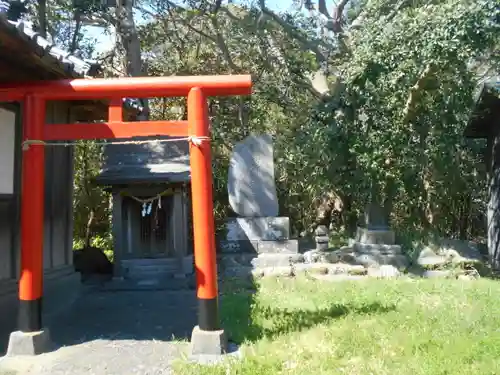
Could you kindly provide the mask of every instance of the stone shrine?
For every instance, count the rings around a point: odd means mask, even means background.
[[[387,265],[391,265],[399,269],[405,269],[408,265],[408,259],[403,253],[400,245],[395,244],[395,233],[390,229],[387,216],[383,208],[378,203],[372,202],[367,206],[365,214],[365,225],[357,228],[356,237],[349,245],[337,250],[338,259],[350,263],[362,265],[366,267],[378,267]]]
[[[249,271],[255,267],[287,265],[301,259],[299,252],[298,240],[290,239],[290,228],[289,217],[278,217],[279,207],[274,176],[274,162],[272,136],[266,135],[251,135],[237,144],[234,148],[230,163],[228,181],[228,188],[229,200],[231,207],[238,217],[228,219],[226,223],[226,235],[225,239],[218,241],[219,253],[219,262],[223,272],[237,273]]]
[[[387,215],[383,208],[379,203],[372,202],[366,207],[364,217],[365,225],[357,228],[356,239],[359,243],[370,244],[387,244],[391,245],[395,243],[395,233],[389,227]]]

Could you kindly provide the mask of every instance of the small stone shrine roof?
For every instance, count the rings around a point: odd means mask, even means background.
[[[474,108],[464,133],[466,137],[475,138],[487,138],[493,128],[500,126],[500,76],[497,76],[486,81],[481,84],[477,94]]]
[[[109,145],[105,147],[103,167],[100,174],[96,179],[96,182],[103,185],[123,185],[143,183],[184,183],[190,181],[190,174],[189,143],[184,139],[176,141],[160,142],[162,141],[140,144],[125,144]]]

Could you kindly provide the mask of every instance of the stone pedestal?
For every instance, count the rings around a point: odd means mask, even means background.
[[[346,246],[329,254],[332,262],[343,262],[351,264],[361,265],[367,268],[378,268],[384,266],[393,266],[399,270],[403,270],[407,268],[409,264],[409,260],[402,252],[401,246],[395,244],[395,232],[386,227],[375,228],[371,227],[358,227],[355,241]]]
[[[257,268],[278,267],[303,262],[303,257],[299,252],[298,240],[290,238],[289,217],[257,217],[255,218],[241,218],[229,219],[227,223],[227,235],[225,240],[218,241],[219,264],[220,274],[233,276],[248,273]]]
[[[52,343],[50,337],[49,331],[46,329],[38,332],[26,332],[16,331],[11,333],[9,340],[7,352],[7,356],[32,356],[46,353],[52,350]]]
[[[368,228],[358,227],[356,235],[356,242],[367,244],[383,244],[390,245],[395,244],[395,232],[387,228],[383,228],[379,229]]]
[[[195,326],[192,332],[191,341],[191,355],[221,355],[227,353],[228,345],[228,341],[226,336],[224,330],[210,331],[206,331],[202,330],[197,326]]]

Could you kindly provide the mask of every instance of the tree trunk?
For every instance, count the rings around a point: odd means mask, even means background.
[[[38,14],[38,21],[40,30],[39,31],[42,36],[42,37],[47,38],[47,7],[46,0],[38,0],[37,8]]]
[[[86,228],[85,239],[85,243],[84,248],[90,248],[91,246],[92,233],[92,229],[95,219],[95,210],[91,207],[89,214],[88,222],[87,223]]]
[[[75,19],[75,29],[72,38],[70,46],[70,51],[68,52],[74,53],[78,47],[78,36],[80,32],[82,24],[81,19],[81,14],[79,10],[75,10],[74,21]]]
[[[459,222],[459,240],[467,240],[468,234],[469,222],[470,216],[471,196],[466,194],[461,200]]]
[[[125,69],[128,76],[135,77],[143,76],[147,73],[144,65],[142,61],[140,40],[135,23],[133,12],[133,0],[117,0],[116,15],[116,30],[118,37],[125,52]],[[143,102],[144,111],[138,116],[138,120],[147,120],[149,117],[149,108],[147,99],[144,97]]]
[[[386,217],[386,222],[390,227],[390,220],[393,209],[394,204],[394,200],[396,196],[397,191],[395,182],[393,179],[389,179],[385,187],[384,196],[383,207],[383,211]]]

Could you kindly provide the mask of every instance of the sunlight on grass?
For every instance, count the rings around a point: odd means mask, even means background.
[[[256,294],[237,292],[223,298],[221,304],[225,327],[232,340],[241,343],[245,355],[243,360],[230,362],[214,367],[205,367],[184,363],[176,363],[176,374],[260,374],[397,374],[428,375],[449,374],[497,374],[500,367],[500,283],[489,280],[462,282],[454,280],[405,280],[391,281],[373,280],[339,283],[328,283],[299,278],[284,280],[263,280]]]

